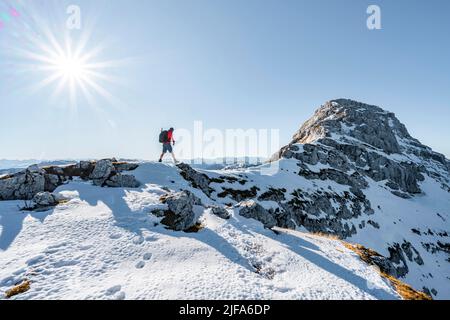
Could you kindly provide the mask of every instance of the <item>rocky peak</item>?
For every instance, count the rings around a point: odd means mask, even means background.
[[[281,158],[299,160],[300,174],[310,179],[331,179],[341,184],[350,185],[358,193],[358,189],[365,189],[364,177],[368,177],[377,182],[386,181],[386,187],[391,189],[395,195],[406,198],[413,194],[421,193],[420,182],[424,180],[425,174],[441,182],[443,186],[449,190],[449,180],[450,162],[441,154],[435,152],[430,148],[422,144],[411,136],[404,125],[396,118],[395,114],[379,107],[347,99],[338,99],[327,102],[316,111],[312,118],[307,121],[294,136],[292,142],[277,153],[272,160],[277,160]],[[311,170],[308,166],[318,164],[329,166],[318,173]]]
[[[403,145],[408,144],[424,148],[417,140],[411,137],[406,128],[396,117],[394,113],[386,111],[379,107],[347,99],[338,99],[327,102],[316,111],[313,117],[306,122],[294,136],[293,143],[303,143],[325,142],[327,145],[327,139],[331,139],[345,143],[358,144],[377,149],[378,149],[388,154],[405,152]]]

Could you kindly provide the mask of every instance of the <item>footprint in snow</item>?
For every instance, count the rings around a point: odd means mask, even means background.
[[[87,245],[80,245],[79,249],[82,251],[91,250],[89,249],[93,248],[93,245],[89,244],[85,244]]]
[[[151,236],[147,236],[145,239],[145,241],[152,242],[154,242],[158,240],[158,238],[154,236],[150,235]]]
[[[26,261],[27,266],[32,266],[42,262],[45,260],[45,255],[38,255]]]
[[[118,285],[114,286],[106,290],[106,294],[109,295],[113,295],[121,290],[121,285]]]
[[[137,245],[142,244],[144,241],[144,237],[142,236],[137,236],[133,239],[133,243]]]
[[[145,262],[144,261],[140,261],[134,266],[138,269],[141,269],[145,266]]]
[[[143,259],[146,261],[150,260],[152,258],[152,254],[150,253],[146,253],[143,255]]]
[[[118,293],[114,298],[116,300],[124,300],[126,296],[124,292],[122,291]]]
[[[106,290],[106,295],[111,296],[113,296],[112,299],[119,300],[124,300],[126,296],[124,292],[120,290],[122,289],[121,285],[116,285]]]
[[[110,235],[110,239],[117,239],[121,238],[122,235],[118,233],[114,234],[112,234]]]

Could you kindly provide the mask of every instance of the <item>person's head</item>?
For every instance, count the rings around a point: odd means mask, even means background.
[[[170,128],[169,131],[172,132],[174,131],[174,128]]]

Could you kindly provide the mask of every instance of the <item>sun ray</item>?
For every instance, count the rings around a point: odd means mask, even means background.
[[[86,74],[97,79],[106,81],[110,83],[122,85],[125,85],[125,81],[122,78],[111,75],[106,75],[106,74],[90,70],[85,70],[85,74]]]
[[[87,68],[91,70],[94,69],[112,68],[119,67],[130,64],[130,63],[134,62],[135,58],[126,58],[124,59],[108,60],[104,61],[91,63],[87,63],[85,64]]]
[[[86,87],[85,83],[79,79],[77,79],[77,81],[83,95],[83,96],[89,104],[91,106],[97,109],[97,105],[95,100],[93,96],[89,90]]]
[[[104,98],[106,98],[108,101],[112,102],[114,99],[111,93],[110,93],[99,84],[88,77],[82,77],[81,80],[83,81],[92,88],[99,94]]]
[[[20,48],[16,48],[15,52],[23,58],[38,62],[47,63],[51,64],[54,60],[54,58],[41,54],[33,52]]]
[[[61,95],[67,83],[67,78],[63,76],[51,94],[50,99],[50,101],[55,102]]]
[[[61,78],[61,75],[56,73],[51,75],[50,75],[39,82],[29,87],[29,90],[33,93],[34,93],[50,85],[56,81]]]

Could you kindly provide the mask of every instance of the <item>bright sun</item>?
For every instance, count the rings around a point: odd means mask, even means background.
[[[35,73],[41,79],[28,88],[33,92],[52,86],[50,99],[60,104],[64,101],[58,97],[69,97],[70,106],[76,108],[79,104],[78,98],[84,98],[90,106],[98,106],[97,97],[105,99],[111,104],[118,105],[118,101],[104,86],[117,84],[118,79],[106,73],[107,69],[114,68],[121,66],[124,60],[99,60],[99,56],[105,49],[101,42],[88,50],[90,31],[85,32],[74,42],[69,35],[64,35],[58,39],[54,33],[45,25],[41,25],[40,37],[30,35],[28,47],[15,48],[19,57],[23,60],[24,64],[19,64],[24,71]]]
[[[87,76],[87,67],[85,63],[80,59],[69,57],[63,56],[55,61],[55,67],[60,74],[64,77],[80,81],[83,77]]]

